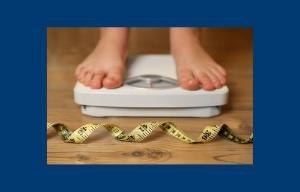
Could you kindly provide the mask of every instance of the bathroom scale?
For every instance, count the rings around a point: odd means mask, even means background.
[[[194,91],[185,90],[178,86],[177,81],[175,64],[172,55],[138,55],[128,59],[127,64],[127,74],[123,86],[115,89],[108,89],[104,88],[98,89],[92,89],[78,82],[76,84],[74,88],[74,99],[77,104],[81,106],[81,112],[86,115],[98,117],[115,116],[152,116],[185,117],[210,117],[219,115],[221,111],[221,107],[227,103],[229,90],[227,85],[212,91],[208,91],[201,89]]]

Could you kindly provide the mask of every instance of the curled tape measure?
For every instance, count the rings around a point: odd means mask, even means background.
[[[96,124],[88,124],[84,125],[77,129],[73,132],[69,130],[69,129],[66,125],[58,123],[47,123],[47,129],[53,128],[58,134],[64,142],[71,143],[81,143],[85,141],[96,129],[103,128],[107,130],[116,140],[130,142],[140,142],[149,136],[150,136],[154,129],[160,128],[169,135],[183,142],[191,144],[200,143],[204,143],[209,142],[215,139],[218,135],[227,139],[233,142],[241,144],[246,144],[253,143],[253,132],[248,139],[243,139],[235,135],[226,124],[223,124],[205,127],[202,132],[198,138],[194,139],[186,135],[183,131],[179,130],[175,124],[171,122],[147,122],[139,125],[129,133],[127,133],[118,126],[113,124],[104,123]]]

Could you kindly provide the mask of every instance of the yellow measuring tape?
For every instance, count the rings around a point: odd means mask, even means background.
[[[150,135],[155,129],[160,128],[169,135],[183,142],[191,144],[200,143],[204,143],[209,142],[215,139],[218,135],[236,143],[242,144],[246,144],[253,143],[253,132],[248,139],[243,139],[235,135],[227,125],[223,124],[205,127],[202,132],[198,138],[194,139],[188,136],[182,131],[172,122],[148,122],[140,124],[134,129],[129,133],[127,133],[118,126],[113,124],[104,123],[96,124],[88,124],[84,125],[77,129],[72,133],[66,125],[59,123],[47,123],[47,129],[53,128],[58,134],[64,142],[71,143],[81,143],[85,141],[96,129],[103,128],[107,130],[116,140],[130,142],[141,142]]]

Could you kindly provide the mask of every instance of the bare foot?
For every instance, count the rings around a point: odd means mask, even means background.
[[[77,78],[81,83],[94,89],[98,89],[103,87],[111,89],[116,88],[121,86],[123,82],[123,78],[125,70],[126,47],[127,41],[127,31],[125,34],[122,28],[120,32],[117,28],[107,28],[105,29],[101,29],[102,34],[101,39],[95,49],[76,69],[75,74]]]
[[[203,89],[208,90],[213,90],[221,87],[226,84],[226,71],[210,57],[201,46],[194,28],[171,28],[171,50],[176,62],[176,68],[180,86],[185,89],[192,90],[196,90],[202,87]]]

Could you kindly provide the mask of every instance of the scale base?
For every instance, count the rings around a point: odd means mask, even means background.
[[[132,116],[136,117],[140,116],[155,117],[212,117],[220,114],[221,110],[221,107],[217,106],[206,107],[202,107],[180,108],[138,108],[110,107],[88,106],[83,105],[82,107],[81,105],[81,112],[86,115],[97,117],[118,116],[130,117]]]
[[[74,99],[76,103],[82,106],[82,113],[90,116],[99,117],[116,117],[120,116],[149,117],[210,117],[219,115],[221,111],[221,107],[227,103],[229,90],[227,86],[211,91],[207,91],[202,89],[191,91],[185,90],[177,85],[176,69],[174,60],[171,55],[138,55],[128,60],[128,69],[124,84],[123,86],[115,89],[108,89],[104,88],[98,89],[92,89],[78,82],[76,84],[74,88]]]

